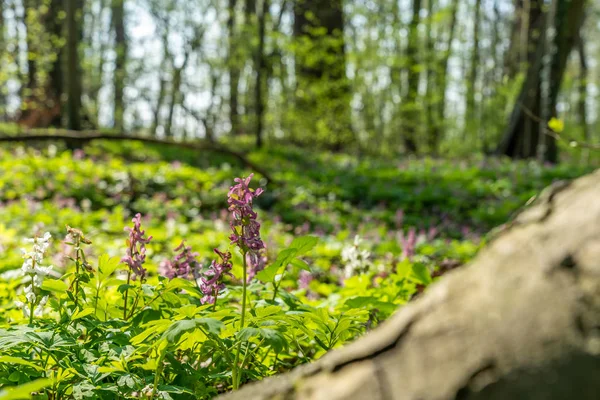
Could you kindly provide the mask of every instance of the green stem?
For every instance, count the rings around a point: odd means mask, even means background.
[[[284,269],[280,277],[279,283],[277,285],[276,282],[276,277],[273,278],[274,293],[273,296],[272,301],[274,302],[276,299],[278,292],[278,290],[280,286],[283,279],[285,273],[285,269]]]
[[[33,326],[34,309],[35,305],[32,301],[30,304],[29,326]]]
[[[162,351],[158,361],[158,363],[153,383],[153,389],[151,398],[155,400],[157,392],[158,385],[160,381],[160,375],[162,374],[163,364],[163,360],[166,353],[166,349]]]
[[[79,244],[77,241],[76,250],[76,258],[75,263],[76,267],[75,282],[75,307],[77,310],[78,304],[79,282],[80,261],[80,251]]]
[[[94,301],[95,304],[94,309],[94,315],[96,315],[97,314],[99,298],[99,294],[100,288],[102,284],[99,277],[98,278],[98,283],[96,286],[96,293]]]
[[[128,270],[127,275],[127,287],[125,291],[124,298],[124,306],[123,319],[126,320],[127,318],[127,306],[128,292],[131,276],[131,272],[132,271]]]
[[[245,322],[246,301],[247,279],[247,268],[246,251],[243,251],[242,255],[243,261],[242,299],[242,310],[240,327],[240,331],[244,328]],[[241,351],[241,340],[237,347],[235,359],[232,371],[232,381],[233,389],[236,390],[239,388],[239,384],[241,379],[241,369],[242,368],[238,369],[238,365]]]
[[[140,284],[138,289],[136,292],[136,296],[132,305],[132,306],[129,317],[126,319],[130,319],[132,318],[139,301],[140,295],[140,294],[142,291],[142,281],[140,277]]]

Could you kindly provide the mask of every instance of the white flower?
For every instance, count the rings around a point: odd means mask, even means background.
[[[24,289],[24,293],[27,303],[19,301],[14,303],[22,308],[25,316],[30,318],[31,308],[35,305],[34,316],[42,316],[43,308],[47,301],[47,297],[41,298],[37,295],[45,277],[52,271],[53,266],[41,266],[43,258],[50,245],[51,234],[47,232],[41,237],[37,237],[24,239],[25,243],[32,243],[32,250],[20,249],[23,255],[24,261],[22,265],[21,270],[25,277],[25,281],[27,284]]]
[[[36,296],[34,292],[32,291],[27,292],[26,290],[25,298],[27,299],[28,303],[35,303],[36,300]],[[31,288],[31,286],[28,286],[28,288]]]
[[[41,288],[44,279],[43,277],[39,275],[35,275],[33,278],[33,286],[36,287]]]
[[[349,278],[356,273],[364,273],[370,268],[371,264],[369,258],[371,253],[366,250],[359,250],[359,246],[362,241],[357,234],[354,239],[354,244],[343,249],[341,255],[345,265],[345,277]]]
[[[22,267],[21,268],[24,274],[30,274],[34,272],[33,261],[32,259],[26,259],[23,263]]]
[[[53,266],[51,265],[49,266],[44,267],[42,266],[36,266],[34,269],[35,273],[40,276],[46,276],[50,274],[53,268]]]

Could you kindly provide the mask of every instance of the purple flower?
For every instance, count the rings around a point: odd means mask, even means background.
[[[219,291],[224,289],[225,285],[222,280],[225,275],[233,277],[231,273],[232,265],[230,261],[232,256],[230,252],[224,253],[215,248],[214,251],[219,257],[220,261],[213,260],[211,264],[207,270],[201,272],[200,276],[198,276],[199,288],[204,296],[201,300],[202,304],[208,303],[213,304],[215,303]]]
[[[151,241],[152,236],[145,237],[145,231],[141,229],[141,214],[138,212],[132,220],[134,227],[126,227],[125,230],[129,232],[129,237],[127,241],[127,247],[126,255],[120,260],[129,266],[130,270],[133,274],[134,281],[138,276],[143,280],[147,272],[143,266],[146,256],[146,249],[145,245]]]
[[[185,242],[183,240],[180,245],[174,250],[179,253],[171,260],[165,260],[160,264],[159,268],[162,275],[170,279],[178,277],[183,278],[189,278],[191,272],[193,272],[198,266],[198,262],[196,259],[198,253],[192,251],[191,246],[185,246]]]
[[[255,190],[249,189],[249,184],[254,174],[250,174],[247,178],[235,178],[236,185],[231,187],[228,194],[228,202],[229,206],[228,210],[232,213],[233,219],[230,223],[232,233],[230,236],[231,244],[235,244],[244,251],[248,251],[255,252],[265,247],[260,235],[260,224],[257,220],[257,214],[252,208],[254,199],[264,192],[261,188]]]
[[[312,275],[309,271],[303,270],[301,270],[299,274],[298,287],[301,289],[307,289],[309,286],[310,282],[314,279]]]
[[[398,235],[398,239],[401,245],[402,249],[402,258],[411,260],[416,253],[416,249],[417,239],[416,230],[413,226],[409,230],[407,235],[405,236],[403,231],[399,231]]]
[[[246,257],[248,268],[247,281],[250,282],[258,272],[262,271],[266,267],[267,261],[267,257],[266,250],[262,248],[262,250],[254,252],[247,252]]]

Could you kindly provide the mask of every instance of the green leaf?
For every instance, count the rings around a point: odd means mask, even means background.
[[[295,258],[297,259],[294,259],[290,262],[292,265],[300,270],[303,270],[310,271],[310,267],[308,263],[305,261],[301,259]]]
[[[298,237],[293,240],[289,248],[293,248],[297,249],[297,257],[305,254],[311,250],[318,244],[319,238],[315,236],[304,236],[302,237]]]
[[[271,315],[279,314],[282,310],[281,306],[277,306],[271,305],[273,306],[262,307],[258,307],[255,309],[256,317],[260,319],[260,318],[264,318],[268,316],[273,316]]]
[[[258,279],[264,282],[272,282],[274,278],[278,273],[279,269],[283,266],[287,266],[290,262],[297,254],[297,248],[289,248],[284,250],[283,250],[278,254],[277,258],[273,263],[257,274]]]
[[[187,319],[174,322],[161,336],[171,343],[177,343],[181,337],[182,334],[195,329],[200,325],[201,325],[209,332],[218,336],[223,325],[220,321],[210,318],[199,318],[195,319]]]
[[[0,356],[0,363],[15,364],[27,366],[31,367],[39,371],[43,371],[44,369],[37,365],[31,362],[17,357],[7,356]]]
[[[164,332],[163,337],[167,339],[170,343],[174,343],[178,342],[182,334],[186,332],[191,330],[196,329],[196,320],[181,320],[175,322]]]
[[[252,327],[246,327],[239,331],[237,335],[236,335],[238,340],[243,341],[248,341],[250,338],[255,337],[260,337],[260,329]]]
[[[203,326],[208,332],[218,336],[220,333],[223,327],[223,323],[221,321],[211,318],[197,318],[196,323]]]
[[[40,379],[35,381],[24,384],[14,388],[8,388],[0,391],[0,400],[14,400],[27,399],[31,398],[31,393],[36,392],[50,385],[53,382],[49,379]]]
[[[68,290],[68,286],[64,281],[60,280],[49,279],[45,279],[42,283],[41,289],[42,287],[42,289],[47,291],[60,293],[64,293]]]
[[[412,273],[411,277],[413,281],[426,285],[432,282],[432,278],[428,269],[424,264],[417,263],[412,266]]]
[[[84,308],[86,309],[76,311],[72,316],[71,319],[72,321],[75,320],[79,319],[94,313],[96,311],[92,308]]]
[[[98,263],[98,268],[99,278],[102,280],[112,275],[116,270],[119,267],[120,261],[118,257],[111,257],[110,258],[108,254],[104,254],[99,257]]]
[[[122,284],[116,289],[121,293],[125,293],[126,290],[135,288],[137,286],[130,284]]]

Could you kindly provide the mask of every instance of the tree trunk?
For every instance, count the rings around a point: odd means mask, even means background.
[[[588,65],[584,38],[580,28],[580,31],[578,41],[578,47],[577,45],[580,70],[578,86],[578,105],[579,123],[582,127],[583,139],[586,143],[590,143],[591,141],[589,126],[588,127],[587,108],[586,106],[588,94],[587,90],[588,76]],[[583,149],[582,160],[583,163],[588,163],[590,154],[589,149]]]
[[[541,138],[545,134],[539,120],[542,116],[542,92],[541,81],[543,56],[548,52],[548,45],[543,41],[546,35],[547,17],[541,10],[541,3],[533,3],[539,4],[540,10],[539,23],[532,25],[533,30],[530,39],[532,43],[536,37],[535,48],[531,48],[534,44],[530,43],[530,59],[526,77],[511,116],[503,138],[496,152],[514,158],[533,158],[537,156],[539,146],[543,144],[542,159],[549,162],[558,162],[558,152],[555,138],[548,136]],[[552,117],[556,112],[555,107],[568,56],[576,41],[582,19],[585,0],[556,0],[556,9],[554,24],[556,33],[552,45],[554,49],[550,54],[548,99],[544,99]]]
[[[160,124],[161,115],[161,111],[165,99],[167,82],[164,76],[164,71],[167,67],[171,58],[168,48],[168,38],[169,32],[166,27],[163,33],[162,38],[163,53],[159,71],[159,90],[158,95],[155,106],[153,110],[153,121],[151,129],[151,133],[155,135],[157,134],[157,130]]]
[[[479,38],[481,10],[481,0],[475,0],[474,19],[472,36],[473,38],[473,44],[470,61],[469,69],[466,82],[467,89],[466,98],[466,107],[465,126],[463,134],[463,139],[468,140],[470,135],[478,136],[478,121],[479,115],[476,109],[476,102],[475,98],[476,92],[476,86],[478,78],[478,68],[480,59]]]
[[[46,12],[42,14],[39,9],[40,3],[36,0],[25,0],[24,19],[23,23],[26,27],[25,41],[27,45],[28,61],[28,71],[24,86],[22,86],[21,95],[22,109],[18,119],[18,123],[29,128],[46,128],[52,126],[57,127],[61,126],[62,107],[61,100],[64,90],[62,62],[62,56],[63,50],[62,46],[50,45],[54,41],[59,42],[63,37],[63,23],[58,16],[64,11],[63,0],[51,0],[49,7],[45,8]],[[38,65],[39,60],[49,59],[52,56],[54,60],[46,65],[42,62]],[[50,70],[40,71],[42,65]],[[35,22],[27,24],[28,17]],[[46,75],[46,79],[40,79]]]
[[[114,128],[120,131],[124,131],[124,123],[123,119],[124,111],[124,93],[126,73],[127,47],[127,41],[125,27],[125,0],[112,0],[111,10],[112,10],[111,24],[115,35],[115,53],[116,53],[114,74],[113,78],[114,98],[113,123]]]
[[[405,150],[408,153],[417,153],[417,142],[416,138],[419,115],[417,101],[420,73],[418,51],[418,44],[419,38],[418,27],[420,23],[421,0],[413,0],[412,7],[412,17],[409,29],[409,33],[406,58],[407,62],[407,69],[408,91],[405,99],[401,105],[402,123],[402,132]]]
[[[81,109],[82,87],[82,81],[81,64],[79,54],[79,46],[82,33],[81,26],[81,19],[83,7],[83,0],[66,0],[67,47],[66,49],[67,61],[67,129],[77,131],[82,129],[82,116]]]
[[[452,46],[456,29],[457,15],[459,0],[452,0],[450,12],[450,22],[448,36],[446,43],[445,50],[441,58],[436,76],[436,88],[439,94],[440,98],[437,104],[437,111],[434,119],[434,123],[429,132],[428,139],[430,148],[437,150],[438,146],[443,134],[442,130],[444,126],[445,119],[447,80],[447,73],[449,61],[452,51]]]
[[[239,106],[239,100],[238,100],[240,73],[239,68],[239,44],[237,43],[238,37],[236,33],[236,25],[235,21],[237,0],[229,0],[228,7],[228,19],[227,21],[229,54],[228,55],[229,83],[229,112],[231,128],[230,134],[237,135],[241,133],[240,127]]]
[[[447,275],[431,287],[417,300],[403,307],[380,327],[354,343],[325,355],[320,361],[300,367],[289,373],[247,386],[221,398],[226,400],[301,399],[448,399],[475,400],[526,399],[531,400],[596,399],[600,396],[600,251],[600,171],[569,183],[559,182],[542,192],[535,201],[490,242],[469,265]]]
[[[350,110],[350,88],[346,73],[346,56],[344,46],[344,17],[342,0],[296,0],[294,4],[294,36],[297,49],[295,54],[296,68],[296,77],[297,129],[303,131],[306,138],[306,132],[316,133],[316,137],[307,138],[312,142],[322,143],[334,150],[339,150],[353,140]],[[323,29],[323,34],[315,34],[315,30]]]
[[[171,95],[167,120],[165,126],[165,134],[168,138],[173,136],[172,127],[173,120],[175,107],[181,104],[183,100],[181,89],[183,74],[186,68],[190,55],[190,51],[186,51],[184,55],[184,59],[182,63],[179,67],[174,67],[174,59],[172,62],[174,69],[172,77],[171,90]]]
[[[5,22],[4,15],[5,6],[4,1],[0,1],[0,55],[4,55],[6,51],[6,26]],[[6,94],[4,90],[0,89],[0,121],[5,121],[6,119],[7,111],[6,107],[7,103],[6,98]],[[0,84],[3,88],[6,83],[6,79],[2,78],[0,80]],[[0,66],[0,73],[5,74],[4,66]]]
[[[437,143],[430,141],[431,135],[429,135],[437,121],[436,122],[437,116],[435,112],[437,98],[435,84],[437,74],[441,72],[437,70],[437,59],[434,47],[433,32],[434,4],[434,0],[427,0],[427,16],[425,28],[426,32],[426,49],[427,65],[425,81],[426,81],[426,91],[425,95],[426,103],[426,115],[429,151],[435,155],[437,152]]]
[[[265,100],[263,95],[266,88],[262,81],[266,74],[265,67],[265,50],[266,20],[268,16],[270,7],[269,0],[262,0],[262,9],[258,17],[258,35],[259,41],[255,59],[256,59],[256,65],[255,69],[256,76],[255,89],[256,125],[256,129],[255,133],[256,137],[256,147],[258,148],[262,147],[263,141],[263,128],[264,120]]]
[[[509,48],[506,53],[504,68],[504,72],[506,76],[513,78],[520,72],[527,61],[528,45],[529,32],[532,20],[535,20],[541,9],[539,8],[540,4],[538,0],[514,0],[514,17],[512,25]],[[533,13],[531,13],[531,2],[533,1]]]

